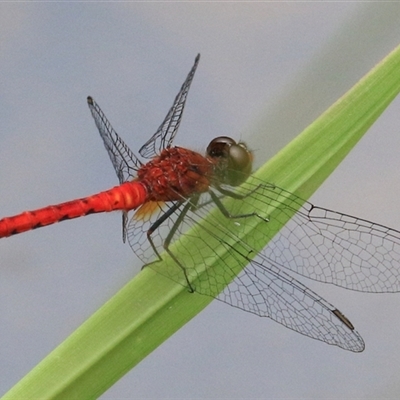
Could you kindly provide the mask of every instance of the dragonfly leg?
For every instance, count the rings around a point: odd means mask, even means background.
[[[193,202],[188,201],[172,227],[171,231],[168,234],[163,244],[164,249],[177,264],[181,269],[184,275],[186,281],[189,288],[189,292],[194,292],[194,289],[189,280],[186,269],[180,262],[174,254],[169,250],[169,246],[172,239],[183,220],[189,209],[193,207]],[[147,232],[147,238],[154,252],[157,256],[159,261],[163,260],[157,249],[151,236],[160,226],[166,220],[182,206],[183,202],[177,202],[158,219],[152,224],[150,228]],[[150,264],[143,265],[142,269]],[[198,199],[195,199],[196,204]]]
[[[168,209],[165,213],[152,224],[146,234],[147,234],[147,239],[151,245],[152,249],[161,262],[162,258],[157,250],[156,246],[155,246],[151,236],[158,229],[161,224],[165,221],[176,211],[182,206],[182,202],[176,202],[173,206]],[[147,264],[142,267],[142,270],[147,265],[149,264]]]
[[[274,189],[277,187],[273,184],[266,183],[268,184],[260,184],[258,185],[253,189],[247,193],[243,194],[237,193],[227,189],[222,188],[221,186],[215,186],[218,191],[224,195],[236,199],[244,199],[260,189],[262,187],[269,187],[270,189]]]
[[[192,293],[194,292],[194,288],[191,283],[187,274],[186,268],[182,265],[175,255],[169,250],[170,243],[178,228],[181,224],[187,213],[190,208],[194,207],[193,202],[188,201],[184,207],[182,211],[175,222],[171,230],[167,236],[164,242],[163,247],[164,249],[177,264],[181,269],[183,273],[189,289],[189,292]],[[197,203],[198,196],[195,200]]]
[[[243,214],[231,214],[226,208],[223,204],[220,199],[214,192],[210,191],[209,192],[211,197],[213,201],[221,212],[226,218],[233,219],[253,217],[256,217],[261,219],[266,222],[270,222],[268,218],[262,216],[255,212]],[[257,189],[257,188],[245,195],[241,195],[228,191],[224,190],[222,193],[230,197],[239,198],[244,198],[249,195]],[[230,196],[230,194],[234,194],[234,196]],[[236,196],[241,196],[239,197],[234,197]]]

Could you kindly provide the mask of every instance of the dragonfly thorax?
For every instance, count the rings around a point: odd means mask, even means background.
[[[181,147],[166,148],[157,156],[152,160],[140,168],[136,178],[146,186],[148,194],[148,200],[153,201],[169,201],[182,200],[190,197],[197,193],[202,193],[209,190],[211,177],[214,170],[214,162],[198,153]]]

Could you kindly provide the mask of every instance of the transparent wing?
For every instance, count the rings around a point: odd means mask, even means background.
[[[253,260],[248,265],[244,271],[219,295],[217,299],[236,307],[260,316],[265,316],[299,333],[332,345],[336,345],[344,349],[356,352],[364,351],[364,341],[344,315],[328,302],[280,269],[272,264],[265,265]]]
[[[191,282],[192,287],[199,293],[212,296],[234,306],[261,316],[266,316],[300,333],[352,351],[362,351],[364,343],[348,319],[333,306],[286,273],[285,268],[318,281],[331,283],[350,289],[371,292],[395,292],[400,290],[400,232],[381,225],[340,213],[318,207],[283,189],[254,181],[245,183],[241,188],[242,199],[221,198],[224,209],[217,208],[209,194],[202,195],[199,201],[190,199],[176,208],[176,203],[160,205],[157,211],[142,219],[132,218],[128,227],[128,239],[134,252],[154,270],[186,286]],[[166,213],[170,214],[152,234],[153,247],[148,241],[146,234]],[[167,237],[170,242],[168,249],[173,256],[172,262],[163,252]],[[223,265],[222,269],[209,268],[217,261]],[[248,265],[237,277],[238,265]],[[215,219],[202,219],[211,212]],[[277,235],[277,225],[285,224]],[[157,262],[161,254],[165,264]],[[263,246],[270,239],[268,246]],[[174,250],[178,244],[179,251]]]
[[[234,227],[236,223],[231,219],[221,223],[225,217],[221,214],[211,223],[198,222],[205,215],[209,213],[214,206],[210,198],[206,196],[201,203],[186,207],[187,212],[182,222],[177,225],[178,219],[185,208],[184,202],[152,235],[153,244],[160,256],[167,237],[176,227],[176,232],[169,248],[180,264],[173,262],[162,265],[154,260],[154,251],[147,238],[146,234],[156,221],[175,207],[177,203],[161,203],[153,214],[141,214],[140,218],[133,216],[128,226],[128,240],[136,254],[153,269],[175,281],[187,286],[186,278],[182,268],[193,283],[196,292],[214,297],[233,306],[261,316],[268,317],[285,326],[304,335],[353,351],[361,351],[365,348],[363,340],[343,314],[326,301],[286,273],[277,265],[263,259],[251,260],[246,256],[252,253],[246,243],[232,244],[232,240],[237,240]],[[225,264],[224,274],[216,274],[214,269],[206,267],[212,265],[216,258]],[[235,270],[237,264],[249,264],[237,278]],[[181,242],[179,253],[174,251],[174,244]],[[215,252],[221,247],[227,250],[223,255]],[[225,290],[224,286],[233,280]],[[205,231],[208,236],[204,236]]]
[[[120,183],[123,183],[132,179],[136,176],[136,172],[142,164],[138,158],[134,155],[130,149],[115,131],[106,117],[96,102],[89,96],[87,99],[88,105],[106,149],[116,172]]]
[[[161,150],[171,146],[179,127],[187,96],[191,83],[200,59],[200,54],[198,54],[196,58],[193,66],[181,88],[174,101],[173,105],[162,123],[154,135],[143,145],[139,151],[140,155],[145,158],[151,158],[160,153]]]
[[[376,223],[319,207],[304,201],[295,195],[279,188],[265,185],[249,196],[255,200],[262,200],[256,208],[256,212],[261,214],[262,203],[274,205],[275,202],[284,203],[269,218],[283,220],[288,219],[288,213],[295,208],[299,210],[260,253],[265,263],[271,263],[291,270],[299,274],[317,281],[334,284],[338,286],[357,291],[380,293],[400,291],[400,232]],[[261,225],[258,232],[262,235],[265,231]],[[256,242],[250,245],[258,246]]]
[[[241,187],[242,199],[227,199],[224,204],[231,218],[225,218],[224,225],[229,227],[230,235],[226,234],[231,239],[245,244],[252,257],[258,254],[263,265],[273,265],[290,270],[311,279],[358,291],[379,293],[400,292],[400,232],[385,226],[338,212],[318,207],[283,189],[270,184],[258,183],[253,178],[253,183],[247,182]],[[275,224],[284,225],[277,234]],[[223,238],[225,233],[220,233]]]

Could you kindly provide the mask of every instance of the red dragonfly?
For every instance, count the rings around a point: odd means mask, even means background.
[[[400,232],[368,221],[315,206],[292,193],[266,182],[252,183],[247,179],[251,173],[253,156],[245,144],[226,137],[219,137],[211,141],[204,156],[196,152],[172,145],[180,124],[188,92],[199,61],[198,55],[171,108],[157,131],[139,150],[140,155],[149,161],[143,164],[114,130],[99,106],[91,97],[86,100],[121,184],[107,191],[84,198],[27,212],[0,220],[0,237],[5,237],[58,222],[95,213],[121,210],[123,214],[123,241],[127,239],[138,257],[159,272],[197,292],[212,296],[229,304],[260,316],[266,316],[301,334],[356,352],[364,350],[364,342],[351,323],[339,310],[284,271],[290,270],[306,277],[357,291],[374,292],[400,292]],[[217,258],[225,265],[225,272],[218,276],[211,268],[204,269],[204,265],[211,265]],[[165,270],[156,267],[162,256],[163,250],[172,261]],[[248,266],[237,276],[232,267],[232,263],[244,261]],[[277,235],[272,232],[275,221],[287,222]],[[273,239],[259,252],[267,237]],[[202,219],[211,213],[215,218]],[[246,212],[251,204],[252,213]],[[220,247],[225,251],[221,256]],[[180,251],[175,250],[178,243]],[[234,189],[240,186],[240,192]]]

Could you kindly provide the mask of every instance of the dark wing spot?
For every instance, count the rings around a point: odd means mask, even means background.
[[[342,321],[349,329],[354,330],[354,327],[348,318],[343,315],[338,309],[336,309],[332,311],[338,319]]]

